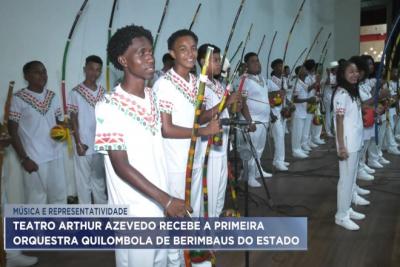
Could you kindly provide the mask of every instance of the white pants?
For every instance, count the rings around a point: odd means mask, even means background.
[[[14,149],[10,146],[4,150],[3,170],[2,177],[2,197],[3,203],[18,204],[22,204],[26,203],[24,183],[24,171],[21,165],[17,155]]]
[[[212,156],[212,152],[210,152],[207,171],[207,179],[208,201],[208,213],[209,217],[219,217],[223,209],[224,205],[226,189],[227,185],[228,173],[227,156]],[[201,205],[202,211],[204,206],[205,205]],[[200,213],[204,214],[203,212]]]
[[[396,108],[390,108],[389,111],[389,120],[391,127],[391,128],[394,132],[395,123],[397,115],[396,112]]]
[[[263,153],[265,146],[267,138],[268,123],[264,123],[265,127],[261,124],[257,125],[257,128],[255,132],[251,132],[250,135],[251,140],[255,149],[257,155],[257,159],[260,163],[261,165],[261,157]],[[249,160],[248,164],[249,172],[248,176],[249,180],[253,180],[258,177],[260,177],[260,175],[254,157],[253,157]]]
[[[271,124],[272,135],[274,142],[274,154],[273,163],[283,163],[285,159],[285,139],[284,141],[285,135],[285,128],[283,121],[279,119],[275,121],[277,122]]]
[[[66,148],[62,150],[64,155],[63,159],[65,168],[65,174],[67,186],[67,196],[77,196],[76,171],[75,170],[74,164],[75,166],[74,159],[75,155],[73,156],[69,155],[68,149]]]
[[[24,185],[25,189],[26,201],[29,204],[65,204],[67,200],[67,196],[66,183],[63,158],[59,158],[54,160],[40,164],[38,166],[38,171],[30,173],[24,171]]]
[[[201,209],[202,197],[202,168],[194,168],[193,170],[191,188],[191,206],[193,210],[192,217],[200,217],[202,208]],[[170,195],[183,200],[185,199],[185,180],[186,172],[168,172],[168,188]],[[168,260],[168,266],[172,266],[177,267],[184,265],[183,251],[176,249],[169,249],[167,254]]]
[[[381,150],[384,138],[386,134],[386,125],[387,121],[385,120],[383,120],[381,125],[378,126],[378,145],[376,145],[375,138],[373,138],[369,148],[368,151],[369,161],[378,161],[383,154],[382,155],[382,150]]]
[[[395,130],[395,136],[400,134],[400,116],[396,116],[395,123],[394,132]]]
[[[353,152],[349,154],[348,159],[339,162],[339,179],[337,187],[337,212],[335,216],[337,219],[341,219],[345,218],[349,215],[349,211],[351,204],[352,197],[353,197],[355,181],[357,174],[359,156],[359,152]]]
[[[119,249],[115,251],[116,263],[116,267],[163,267],[167,266],[167,257],[166,259],[167,250],[153,249],[141,249],[123,250]]]
[[[331,102],[332,94],[330,93],[325,93],[323,98],[325,109],[325,129],[326,133],[328,133],[332,134],[332,117],[333,115],[331,111]]]
[[[364,169],[366,162],[366,157],[367,151],[369,147],[371,142],[375,140],[372,139],[367,139],[369,140],[364,140],[363,145],[360,151],[359,162],[359,166],[358,170],[361,171]]]
[[[382,146],[382,149],[397,149],[398,145],[395,139],[394,134],[392,130],[392,128],[387,128],[384,139]]]
[[[79,204],[92,204],[92,195],[93,197],[93,202],[96,204],[107,204],[107,197],[105,192],[106,188],[105,183],[105,172],[104,168],[103,155],[97,153],[91,155],[81,156],[75,155],[74,160],[77,189]]]
[[[1,202],[2,204],[1,211],[4,211],[4,204],[21,204],[25,203],[24,191],[23,180],[23,169],[22,169],[17,156],[14,149],[10,146],[4,150],[3,166],[1,175],[2,190],[1,195]],[[13,250],[11,251],[6,251],[6,259],[10,259],[18,256],[22,254],[20,250]],[[5,216],[2,213],[1,216]]]
[[[167,266],[167,250],[155,249],[119,249],[115,251],[116,263],[116,267],[163,267]],[[162,209],[152,201],[148,200],[141,203],[137,203],[134,205],[130,204],[130,216],[135,217],[164,217]]]
[[[321,138],[320,138],[322,130],[322,125],[314,125],[314,123],[311,123],[311,141],[315,143],[319,143],[316,141],[321,141]]]
[[[303,134],[303,130],[305,126],[306,122],[306,118],[293,118],[292,121],[292,132],[291,136],[292,144],[292,151],[295,152],[301,151],[302,138]]]
[[[311,125],[312,123],[313,115],[309,114],[307,114],[305,121],[305,122],[302,134],[301,144],[304,146],[308,146],[311,140],[310,137]]]

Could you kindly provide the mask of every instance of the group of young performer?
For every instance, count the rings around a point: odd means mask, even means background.
[[[88,56],[84,66],[85,80],[69,92],[67,108],[69,119],[62,114],[63,109],[54,93],[46,88],[47,74],[44,64],[38,61],[27,62],[22,70],[28,85],[14,94],[10,107],[9,128],[11,143],[23,167],[26,204],[67,203],[68,183],[76,183],[79,203],[89,204],[93,203],[128,204],[131,217],[164,217],[204,216],[219,217],[223,211],[228,177],[228,154],[232,147],[229,141],[230,126],[220,125],[220,120],[233,116],[235,111],[249,124],[248,129],[256,154],[249,162],[248,186],[261,187],[258,178],[272,177],[272,173],[258,169],[256,160],[260,162],[271,132],[273,143],[273,170],[287,171],[290,165],[285,156],[285,141],[291,140],[292,157],[306,159],[313,148],[326,143],[321,137],[323,127],[327,137],[335,137],[339,164],[339,180],[337,188],[337,204],[335,223],[351,231],[360,228],[353,220],[362,220],[366,216],[352,209],[351,203],[368,206],[369,202],[362,196],[371,193],[356,184],[357,179],[371,181],[376,168],[381,168],[390,162],[383,157],[383,150],[400,155],[396,141],[400,132],[396,110],[399,83],[397,69],[392,70],[389,80],[382,83],[382,89],[376,87],[372,58],[364,56],[329,63],[323,79],[321,65],[312,60],[307,60],[295,69],[295,75],[291,76],[282,59],[276,59],[271,62],[272,74],[263,75],[258,53],[250,52],[244,56],[245,70],[233,83],[239,85],[227,94],[226,89],[231,82],[221,77],[221,50],[215,45],[207,43],[199,46],[197,34],[185,29],[176,31],[168,39],[168,54],[163,57],[164,67],[154,80],[155,68],[152,33],[140,26],[132,25],[118,29],[108,43],[107,54],[112,64],[125,74],[110,94],[97,82],[102,73],[103,61],[97,56]],[[184,260],[182,250],[116,250],[116,266],[182,266]],[[75,178],[65,176],[62,151],[66,148],[65,144],[52,139],[49,133],[56,124],[71,129],[73,137]],[[200,86],[205,86],[204,100],[200,111],[195,110]],[[190,187],[187,186],[188,156],[191,152],[194,158],[191,167]],[[191,73],[197,62],[201,68],[206,67],[206,72],[197,76]],[[219,135],[221,142],[208,146],[208,138]],[[380,106],[374,110],[374,94],[379,89]],[[375,123],[379,123],[378,144],[374,143]],[[239,135],[236,146],[249,146]],[[205,174],[203,166],[207,148],[208,165]],[[203,193],[208,192],[208,205],[204,205]],[[212,49],[210,57],[206,59],[208,47]],[[288,131],[292,138],[284,139]],[[190,200],[185,199],[189,189]],[[194,127],[198,134],[193,137]],[[25,267],[34,261],[26,262]],[[198,121],[193,120],[198,114]]]

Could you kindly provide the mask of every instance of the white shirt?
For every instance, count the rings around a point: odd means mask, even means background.
[[[9,119],[19,124],[18,133],[26,153],[33,161],[39,164],[51,161],[62,156],[62,143],[54,141],[50,136],[50,131],[57,124],[56,117],[62,122],[63,118],[59,101],[54,92],[46,89],[44,89],[42,93],[36,93],[26,88],[20,90],[13,95],[12,102],[10,108],[10,115]]]
[[[391,80],[390,82],[389,80],[389,88],[391,96],[397,96],[397,91],[398,83],[395,81]]]
[[[360,97],[363,102],[368,100],[368,99],[372,98],[371,89],[372,91],[372,89],[368,80],[365,80],[359,83],[359,91]]]
[[[308,97],[307,87],[309,87],[300,79],[298,79],[293,94],[299,99],[307,99]],[[307,103],[305,102],[301,103],[295,103],[296,109],[294,113],[294,117],[296,118],[305,119],[307,116]]]
[[[305,85],[306,83],[308,87],[315,83],[316,81],[316,75],[314,74],[309,74],[305,79]],[[316,95],[316,91],[314,87],[313,89],[308,92],[308,96],[311,97]]]
[[[326,84],[324,88],[324,96],[327,96],[327,98],[330,98],[333,92],[333,89],[336,85],[336,75],[332,73],[330,73],[329,76],[329,84]]]
[[[248,75],[244,83],[244,88],[247,92],[247,103],[249,110],[251,116],[253,120],[264,122],[269,122],[270,114],[270,109],[268,93],[268,86],[263,78],[259,75]]]
[[[160,113],[157,98],[153,91],[149,88],[145,88],[145,98],[141,98],[126,92],[118,85],[114,92],[105,96],[103,100],[98,103],[95,110],[97,125],[96,124],[95,150],[105,154],[105,165],[108,191],[110,204],[131,204],[130,209],[130,215],[137,215],[138,211],[132,209],[140,207],[143,213],[138,215],[145,217],[154,216],[159,213],[153,214],[151,207],[159,207],[159,204],[150,199],[118,176],[113,168],[109,157],[106,151],[115,150],[119,150],[126,151],[129,160],[129,164],[138,171],[149,181],[163,191],[167,192],[167,174],[164,151],[162,142]]]
[[[221,101],[225,92],[225,89],[220,82],[214,79],[215,84],[209,80],[206,84],[205,93],[205,97],[204,99],[206,110],[208,110],[219,104]],[[229,126],[223,126],[222,145],[220,146],[211,145],[210,156],[221,156],[226,155],[227,151],[229,131]],[[226,107],[220,114],[220,119],[229,118],[229,113]]]
[[[95,153],[94,147],[96,128],[95,109],[96,103],[102,100],[106,91],[103,87],[99,85],[95,91],[87,87],[82,83],[72,89],[69,95],[68,108],[70,113],[74,113],[77,114],[79,127],[79,133],[80,139],[82,143],[88,146],[88,150],[86,151],[86,155],[90,155]]]
[[[157,80],[165,74],[166,73],[162,70],[156,70],[153,77],[152,82],[153,86],[155,84]]]
[[[349,94],[345,89],[339,87],[334,95],[334,99],[333,103],[334,107],[334,113],[335,117],[338,115],[343,115],[344,117],[343,123],[344,143],[348,153],[358,152],[361,149],[363,140],[363,125],[361,109],[361,102],[357,99],[353,100]],[[336,118],[334,119],[335,132],[337,132]],[[336,136],[336,143],[337,151],[339,147],[338,143],[337,134]]]
[[[153,87],[154,92],[155,91],[160,102],[160,110],[165,113],[170,114],[174,125],[189,128],[193,127],[195,108],[195,104],[198,90],[197,85],[197,80],[195,76],[190,73],[190,81],[188,82],[180,76],[171,68],[166,74],[159,79]],[[185,172],[186,169],[190,144],[190,138],[182,139],[164,138],[163,142],[167,159],[168,172]],[[202,159],[201,138],[197,139],[193,168],[201,167],[202,163]]]

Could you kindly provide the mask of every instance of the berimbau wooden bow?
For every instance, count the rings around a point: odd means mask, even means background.
[[[191,197],[191,188],[193,171],[193,167],[196,145],[198,137],[199,122],[199,118],[201,111],[202,104],[204,99],[204,93],[206,85],[207,79],[207,72],[209,64],[210,58],[213,52],[213,48],[208,46],[204,64],[201,71],[200,80],[196,102],[195,107],[195,113],[193,123],[191,138],[188,155],[185,180],[185,204],[190,207]],[[187,267],[191,266],[190,255],[189,251],[185,250],[184,252],[185,256],[185,266]]]
[[[0,123],[0,140],[5,140],[10,139],[8,129],[8,125],[9,111],[11,103],[12,96],[15,83],[14,81],[10,81],[9,84],[8,92],[4,108],[3,122],[2,126]],[[3,198],[0,197],[1,217],[0,224],[0,260],[1,266],[6,266],[6,254],[4,248],[4,230],[3,226],[4,212],[4,203],[2,203]],[[2,189],[2,171],[4,156],[4,147],[0,147],[0,195],[1,197]]]
[[[72,26],[69,33],[67,41],[65,47],[63,56],[62,69],[61,89],[63,108],[64,120],[67,124],[68,118],[67,114],[68,114],[66,91],[65,79],[66,75],[66,69],[67,57],[71,40],[75,29],[79,19],[83,13],[84,9],[88,2],[88,0],[85,0],[81,6],[76,16]],[[72,142],[70,132],[68,127],[66,127],[68,150],[71,155],[72,152]]]
[[[391,44],[394,36],[397,31],[399,31],[400,23],[400,13],[399,13],[394,23],[391,31],[389,35],[385,44],[378,70],[376,73],[376,88],[374,98],[374,103],[375,109],[377,108],[378,104],[379,92],[381,84],[382,71],[384,66],[384,61],[386,57],[387,51],[388,53],[388,48]],[[375,143],[378,144],[378,126],[376,122],[375,125]]]
[[[306,55],[305,60],[306,61],[309,57],[311,53],[312,50],[317,42],[318,39],[322,31],[323,31],[323,28],[322,25],[314,38],[312,43]]]
[[[290,75],[289,73],[288,79],[290,79],[290,76],[291,78],[293,72],[301,58],[307,50],[307,48],[303,48],[305,49],[300,53],[298,57],[292,66],[290,70]]]
[[[245,0],[241,0],[241,2],[236,14],[234,21],[232,25],[230,33],[226,44],[224,50],[222,60],[221,59],[221,64],[224,64],[227,54],[231,41],[233,34],[235,30],[238,19],[244,4]]]
[[[189,27],[189,30],[192,30],[192,28],[197,18],[199,11],[201,7],[201,3],[200,2],[196,10],[191,23]]]
[[[230,60],[230,62],[233,62],[234,59],[237,55],[239,51],[243,44],[243,41],[241,41],[234,53]]]
[[[112,7],[111,12],[108,29],[108,41],[110,41],[111,37],[113,20],[116,6],[118,0],[114,0],[113,3]],[[107,54],[106,69],[106,86],[107,92],[110,92],[111,87],[110,82],[110,61],[108,56]]]
[[[250,27],[247,33],[244,45],[242,50],[241,59],[240,57],[240,62],[242,62],[244,57],[246,48],[249,40],[250,40],[251,32],[253,27],[253,23],[251,23]]]
[[[157,42],[160,34],[161,30],[165,17],[167,9],[169,4],[169,0],[166,0],[163,11],[162,15],[157,31],[155,39],[153,45],[153,54],[156,49]]]
[[[275,31],[272,39],[268,54],[267,61],[266,72],[267,72],[266,76],[268,79],[269,75],[269,70],[270,60],[271,54],[275,40],[276,40],[277,32],[278,31]]]
[[[287,38],[284,51],[282,68],[284,68],[286,60],[287,53],[290,40],[295,26],[299,18],[306,0],[303,0],[298,11],[290,29],[288,34],[288,38]],[[284,80],[282,77],[281,89],[283,89]]]
[[[304,60],[304,62],[306,62],[310,55],[312,50],[317,42],[318,39],[323,29],[323,27],[320,27],[320,28],[313,40],[313,41],[310,47],[307,52],[306,56]],[[294,90],[296,88],[299,77],[298,75],[297,75],[294,86]]]
[[[264,34],[261,42],[258,51],[257,49],[257,54],[258,56],[260,52],[264,43],[266,35]]]
[[[332,32],[330,32],[327,38],[321,51],[321,54],[318,61],[318,67],[321,68],[323,57],[324,59],[324,54],[326,57],[327,51],[327,46],[330,38],[332,34]],[[318,70],[321,75],[323,72],[323,68],[319,70]]]

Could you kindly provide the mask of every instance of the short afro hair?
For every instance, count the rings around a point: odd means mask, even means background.
[[[162,58],[162,61],[165,65],[167,62],[173,62],[174,60],[174,59],[169,53],[165,53]]]
[[[254,56],[258,56],[257,57],[259,56],[257,54],[253,52],[251,52],[247,53],[244,57],[244,62],[247,63],[248,63],[249,59]]]
[[[278,64],[283,64],[283,60],[279,58],[277,59],[276,59],[271,62],[271,68],[275,68]]]
[[[124,54],[125,52],[131,44],[134,38],[144,37],[149,40],[152,45],[153,39],[151,32],[141,26],[137,26],[133,24],[119,29],[113,35],[108,43],[107,50],[107,54],[110,60],[115,67],[120,70],[123,70],[123,66],[118,62],[118,57]]]
[[[172,50],[173,47],[175,43],[178,38],[186,36],[191,36],[195,41],[197,45],[198,41],[198,38],[196,34],[190,30],[186,29],[181,29],[171,34],[171,35],[168,39],[167,44],[168,42],[168,50]]]
[[[103,65],[103,61],[102,60],[99,56],[95,55],[91,55],[87,57],[85,61],[85,65],[86,65],[91,62],[101,64],[99,65]]]
[[[304,67],[305,67],[307,71],[311,71],[312,70],[316,67],[316,63],[315,60],[311,59],[309,59],[304,62]]]
[[[201,59],[205,59],[207,51],[208,46],[214,48],[213,53],[214,54],[219,53],[221,52],[220,48],[212,44],[207,43],[202,45],[198,48],[198,53],[197,58],[198,64],[201,65],[200,63]]]
[[[34,61],[27,62],[23,67],[23,74],[25,75],[29,73],[32,68],[36,65],[41,65],[45,66],[44,65],[41,61],[34,60]]]

